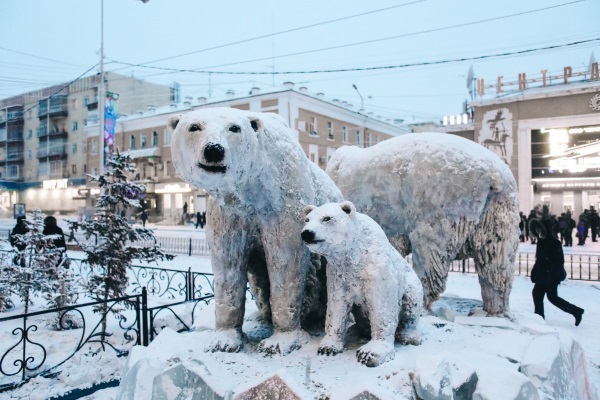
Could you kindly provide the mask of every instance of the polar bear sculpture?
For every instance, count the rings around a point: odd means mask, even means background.
[[[248,279],[260,312],[264,319],[273,323],[274,334],[260,343],[259,352],[285,354],[301,346],[308,339],[308,334],[301,330],[301,321],[308,322],[323,317],[325,310],[324,297],[324,271],[318,276],[319,257],[313,257],[301,240],[303,209],[308,204],[318,204],[343,200],[340,191],[326,174],[307,158],[297,140],[280,116],[270,113],[256,113],[228,108],[213,108],[199,110],[171,117],[168,124],[173,130],[172,144],[173,160],[178,172],[187,182],[204,189],[210,194],[207,210],[207,238],[210,248],[215,287],[215,309],[217,334],[207,350],[237,352],[242,346],[242,333],[246,288]]]
[[[344,146],[335,152],[326,170],[347,199],[353,202],[359,211],[367,214],[380,224],[390,241],[403,256],[412,252],[413,267],[423,284],[426,308],[431,310],[431,305],[445,289],[450,264],[458,255],[473,257],[480,283],[484,310],[490,315],[509,316],[509,297],[512,285],[514,262],[519,240],[518,194],[515,180],[509,167],[493,153],[476,143],[454,135],[437,133],[417,133],[398,136],[366,149]]]
[[[358,360],[371,368],[395,357],[394,338],[405,344],[415,344],[419,342],[416,327],[422,310],[423,288],[415,272],[389,242],[380,226],[367,215],[357,213],[353,203],[346,201],[342,203],[330,203],[317,207],[311,205],[305,208],[306,217],[302,237],[310,250],[327,258],[327,307],[325,333],[318,350],[319,354],[333,355],[342,352],[344,347],[344,336],[351,311],[360,331],[366,333],[370,332],[371,340],[356,351]]]

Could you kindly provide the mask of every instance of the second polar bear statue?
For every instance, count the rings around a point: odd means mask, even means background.
[[[390,241],[404,257],[412,252],[412,263],[423,284],[426,308],[431,310],[431,305],[444,291],[451,262],[459,255],[473,258],[480,282],[484,311],[491,316],[510,316],[509,299],[513,278],[514,260],[519,240],[518,224],[519,220],[518,194],[515,180],[509,167],[496,155],[475,142],[454,135],[437,133],[415,133],[398,136],[365,149],[347,145],[336,150],[326,169],[346,199],[352,201],[359,211],[367,214],[380,224]]]
[[[325,333],[318,350],[319,354],[334,355],[344,350],[344,338],[350,314],[352,313],[359,331],[372,339],[357,350],[357,359],[371,368],[395,357],[394,339],[405,344],[416,344],[420,342],[416,328],[422,310],[423,288],[416,274],[400,254],[392,247],[380,226],[367,215],[357,213],[353,203],[346,201],[341,203],[330,203],[317,207],[311,205],[305,208],[306,217],[301,236],[310,250],[327,258],[327,305]]]

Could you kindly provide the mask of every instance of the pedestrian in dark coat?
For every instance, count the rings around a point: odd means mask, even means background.
[[[206,216],[206,212],[204,212],[202,213],[201,224],[201,228],[205,228],[204,227],[207,223]]]
[[[570,213],[568,210],[565,214],[565,219],[566,225],[564,233],[565,241],[565,246],[573,247],[572,246],[573,241],[572,234],[573,230],[575,229],[577,225],[575,221],[572,217],[571,211]]]
[[[202,217],[200,212],[198,210],[196,213],[196,221],[195,228],[197,229],[198,227],[201,223],[201,219]]]
[[[590,226],[591,232],[592,242],[598,242],[597,238],[600,234],[600,216],[593,206],[591,206],[590,209],[590,213],[589,217],[590,221]]]
[[[146,222],[148,219],[148,215],[146,211],[147,210],[143,210],[141,214],[141,218],[143,227],[145,227]]]
[[[550,303],[554,305],[563,311],[572,315],[575,319],[575,325],[578,326],[581,322],[584,309],[570,303],[558,296],[557,289],[560,282],[566,279],[566,272],[564,268],[564,255],[561,244],[556,235],[557,227],[558,223],[554,217],[548,217],[540,220],[535,219],[531,221],[530,228],[531,235],[537,237],[536,256],[536,261],[531,273],[531,279],[534,284],[532,294],[534,305],[534,312],[545,318],[544,311],[544,296],[547,296]]]
[[[585,231],[586,231],[585,227],[585,223],[584,219],[580,219],[578,224],[577,227],[577,231],[576,235],[578,238],[578,245],[582,246],[583,245],[585,244]]]
[[[11,246],[16,247],[19,252],[25,250],[26,246],[24,243],[19,243],[14,235],[19,234],[24,235],[29,231],[25,223],[25,217],[21,216],[17,218],[16,224],[12,229],[10,237],[10,242]]]
[[[47,216],[44,220],[44,228],[42,232],[43,234],[48,236],[51,235],[56,235],[56,238],[53,239],[54,246],[58,249],[63,249],[61,250],[66,251],[66,243],[64,233],[62,229],[57,225],[57,221],[55,217],[51,216]]]
[[[530,226],[531,220],[537,218],[537,214],[535,210],[531,210],[527,218],[527,226]],[[536,244],[536,239],[532,234],[531,236],[531,231],[530,234],[531,244]]]

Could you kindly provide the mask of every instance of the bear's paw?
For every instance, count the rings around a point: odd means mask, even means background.
[[[344,347],[343,340],[330,336],[325,336],[321,341],[318,350],[318,355],[323,355],[332,356],[340,353],[344,351]]]
[[[393,342],[391,342],[380,340],[371,340],[357,350],[357,360],[368,367],[375,367],[385,362],[395,358],[395,351]]]
[[[234,353],[238,352],[242,349],[243,345],[242,336],[242,332],[236,329],[228,329],[226,330],[219,330],[213,333],[213,337],[210,343],[204,350],[206,352],[225,352]]]
[[[294,331],[284,332],[276,332],[270,337],[261,341],[258,346],[257,350],[267,356],[271,356],[277,354],[283,355],[288,354],[295,350],[300,349],[304,344],[308,343],[310,336],[305,332],[299,329]]]

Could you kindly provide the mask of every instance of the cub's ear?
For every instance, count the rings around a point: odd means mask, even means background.
[[[249,118],[252,129],[257,133],[262,132],[263,128],[263,122],[259,119],[255,117],[250,117],[252,118]]]
[[[307,205],[304,209],[303,211],[305,216],[309,214],[310,212],[316,208],[316,206],[312,205]]]
[[[168,119],[168,126],[171,130],[175,130],[182,116],[182,114],[177,114],[170,116]]]
[[[356,213],[356,209],[354,204],[352,202],[348,201],[345,201],[340,204],[342,210],[352,218],[355,217]]]

